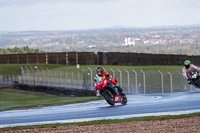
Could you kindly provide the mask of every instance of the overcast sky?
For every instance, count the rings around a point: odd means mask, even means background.
[[[164,26],[177,25],[181,25],[200,24],[200,0],[0,0],[0,31],[10,31],[45,30],[69,30],[109,28],[114,26],[135,27]]]

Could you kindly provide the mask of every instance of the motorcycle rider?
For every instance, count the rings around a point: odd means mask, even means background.
[[[97,67],[96,71],[96,75],[94,79],[95,81],[96,82],[98,78],[102,77],[103,79],[107,79],[116,86],[119,91],[119,94],[122,95],[124,94],[122,89],[119,85],[116,79],[112,78],[112,75],[108,74],[108,72],[105,72],[104,68],[102,66],[98,66],[100,67]],[[97,92],[97,96],[99,96],[100,95],[98,90]]]
[[[187,83],[190,84],[191,84],[191,82],[187,75],[187,73],[191,67],[192,68],[197,69],[199,71],[200,70],[199,67],[198,67],[193,64],[190,64],[192,63],[188,60],[187,59],[184,63],[184,68],[183,66],[182,73],[184,78],[187,79]]]

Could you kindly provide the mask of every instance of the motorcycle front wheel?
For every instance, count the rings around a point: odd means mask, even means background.
[[[106,90],[104,96],[104,97],[108,104],[113,105],[115,105],[114,97],[112,93],[110,91]]]

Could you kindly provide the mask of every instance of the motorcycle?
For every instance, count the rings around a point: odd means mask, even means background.
[[[115,88],[115,85],[111,83],[108,79],[102,79],[99,81],[97,81],[95,88],[95,89],[100,91],[98,92],[104,97],[108,104],[113,105],[115,105],[115,103],[122,103],[120,104],[125,105],[127,102],[127,98],[125,94],[121,95],[120,94],[117,88],[116,86]]]
[[[189,71],[187,73],[188,79],[191,81],[191,85],[192,83],[196,88],[200,88],[200,78],[199,71],[193,68],[189,69]]]

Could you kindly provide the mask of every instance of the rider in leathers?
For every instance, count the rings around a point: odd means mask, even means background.
[[[107,73],[109,72],[105,72],[104,68],[100,66],[101,67],[97,67],[96,72],[97,73],[94,79],[95,81],[100,77],[104,78],[102,79],[107,79],[117,87],[119,91],[119,94],[122,95],[124,94],[122,89],[118,84],[117,80],[111,77],[113,76]],[[98,91],[97,94],[98,96]]]
[[[188,84],[191,84],[191,82],[188,78],[187,73],[191,67],[192,68],[197,69],[199,72],[199,67],[195,66],[196,65],[191,64],[189,60],[186,60],[184,63],[184,68],[183,66],[182,73],[184,78],[187,79]]]

